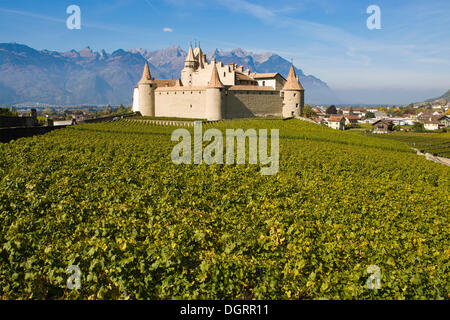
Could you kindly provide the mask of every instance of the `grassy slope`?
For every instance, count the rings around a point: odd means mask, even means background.
[[[405,143],[354,133],[340,132],[292,119],[288,121],[225,122],[211,125],[220,128],[280,128],[280,172],[277,176],[261,177],[258,165],[233,166],[173,165],[169,156],[175,143],[170,141],[171,128],[120,122],[79,126],[55,131],[43,136],[20,140],[0,146],[0,295],[4,298],[30,297],[43,298],[120,298],[124,290],[133,298],[248,298],[286,299],[293,298],[449,298],[448,270],[449,264],[448,237],[448,168],[416,156]],[[64,293],[67,266],[77,264],[83,272],[81,291]],[[367,266],[374,264],[381,268],[382,289],[376,293],[365,288]]]

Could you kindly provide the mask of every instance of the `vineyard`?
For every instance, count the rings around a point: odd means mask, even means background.
[[[278,175],[261,176],[260,165],[173,165],[170,156],[174,144],[170,138],[175,127],[161,127],[130,120],[68,127],[42,136],[21,139],[0,146],[0,298],[5,299],[344,299],[449,299],[450,250],[449,245],[449,168],[418,156],[404,142],[357,133],[341,132],[297,120],[281,121],[228,121],[203,125],[205,129],[215,127],[223,131],[227,128],[276,128],[280,130],[280,166]],[[367,289],[367,267],[377,265],[381,272],[381,289]],[[81,272],[81,288],[74,290],[67,289],[68,268],[77,265]]]
[[[391,139],[407,143],[407,144],[423,153],[429,153],[435,156],[450,158],[450,132],[442,133],[418,133],[410,132],[406,133],[402,132],[397,132],[387,135],[382,135],[379,137],[384,138]]]

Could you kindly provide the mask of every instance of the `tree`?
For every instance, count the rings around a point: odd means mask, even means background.
[[[18,116],[18,113],[16,112],[11,111],[9,108],[5,107],[0,107],[0,115],[5,116]]]
[[[367,112],[365,116],[367,119],[374,118],[376,118],[375,114],[372,112]]]
[[[354,115],[353,107],[351,106],[349,110],[349,115]]]
[[[391,115],[395,117],[399,117],[403,115],[403,111],[399,108],[397,108],[399,107],[395,108],[391,111]]]
[[[312,110],[311,106],[307,105],[305,105],[302,111],[302,116],[307,118],[311,118],[315,116],[317,114]]]
[[[337,114],[337,109],[335,105],[333,105],[329,106],[326,110],[326,114]]]
[[[412,131],[417,132],[425,132],[423,123],[419,122],[414,122],[413,126],[411,128]]]

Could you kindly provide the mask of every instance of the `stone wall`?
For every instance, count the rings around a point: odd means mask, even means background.
[[[37,120],[35,117],[27,117],[29,116],[22,117],[2,116],[0,116],[0,128],[3,127],[32,127],[38,125]]]
[[[24,137],[31,137],[37,135],[41,135],[57,129],[65,128],[65,126],[53,126],[51,127],[29,127],[7,128],[0,128],[0,143],[6,143],[12,140],[18,139]]]
[[[196,118],[201,119],[205,118],[206,112],[205,108],[206,106],[206,95],[205,88],[196,88],[198,89],[191,88],[187,90],[181,88],[176,90],[172,89],[168,89],[166,90],[161,88],[156,90],[155,95],[155,102],[156,107],[155,114],[156,117],[166,117],[189,118]]]
[[[266,90],[262,91],[256,90],[229,90],[226,96],[226,106],[225,115],[226,119],[233,118],[259,116],[266,116],[270,115],[275,116],[282,116],[282,106],[283,100],[280,95],[279,91]]]

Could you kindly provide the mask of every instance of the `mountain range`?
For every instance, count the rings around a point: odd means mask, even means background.
[[[156,78],[177,79],[180,75],[187,53],[178,46],[173,46],[166,49],[151,51],[144,49],[134,49],[126,51],[121,49],[108,53],[103,50],[99,52],[95,52],[88,47],[79,51],[73,50],[66,52],[60,52],[45,50],[36,50],[25,45],[14,43],[0,43],[0,104],[6,105],[23,104],[79,105],[84,104],[96,105],[117,104],[131,104],[132,90],[140,79],[145,61],[148,61],[152,76]],[[290,67],[289,61],[274,53],[255,54],[238,48],[228,52],[217,49],[206,55],[209,60],[213,57],[225,64],[235,63],[258,73],[277,72],[286,77]],[[301,69],[295,68],[300,81],[305,88],[306,103],[328,104],[336,101],[335,95],[325,82],[311,75],[305,75]]]

